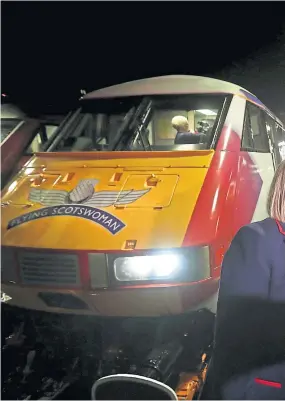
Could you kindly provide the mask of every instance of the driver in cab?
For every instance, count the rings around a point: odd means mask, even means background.
[[[174,142],[174,143],[178,145],[185,144],[194,144],[205,143],[206,141],[206,135],[201,133],[190,132],[189,123],[186,117],[182,116],[175,116],[172,120],[172,126],[177,132]]]

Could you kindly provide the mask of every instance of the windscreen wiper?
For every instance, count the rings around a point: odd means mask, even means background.
[[[139,136],[141,137],[148,124],[150,118],[152,101],[148,98],[144,98],[140,104],[136,109],[132,108],[127,114],[124,119],[124,121],[117,134],[114,140],[110,146],[110,150],[122,150],[127,148],[130,141],[132,141]],[[143,146],[145,146],[143,140]]]
[[[124,136],[126,131],[128,131],[128,128],[134,115],[135,115],[136,110],[135,107],[132,107],[127,113],[124,118],[123,122],[119,129],[115,135],[113,140],[109,142],[108,150],[116,150],[117,147],[120,142],[122,137]]]
[[[49,152],[54,151],[60,142],[67,136],[70,131],[71,126],[73,125],[76,120],[80,117],[81,109],[80,107],[79,109],[74,112],[76,113],[69,113],[59,126],[55,131],[51,137],[46,143],[43,148],[43,151],[47,151]]]
[[[135,133],[135,136],[129,138],[128,145],[130,145],[130,142],[136,143],[137,139],[139,138],[142,145],[145,151],[148,150],[152,150],[151,147],[149,140],[147,136],[147,131],[148,133],[147,127],[149,123],[151,115],[152,107],[151,109],[152,104],[152,100],[148,100],[146,107],[143,114],[141,118],[134,129]]]

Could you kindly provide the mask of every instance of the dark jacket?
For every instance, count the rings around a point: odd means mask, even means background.
[[[204,134],[199,133],[183,132],[178,132],[176,135],[174,143],[178,145],[178,144],[182,145],[183,144],[195,144],[206,143],[207,139],[207,136]]]
[[[213,357],[209,374],[209,381],[213,383],[210,398],[229,399],[285,399],[285,225],[269,218],[259,222],[253,223],[240,229],[225,256],[221,276],[217,314]]]

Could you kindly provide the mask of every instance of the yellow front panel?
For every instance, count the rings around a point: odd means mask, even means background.
[[[70,156],[36,157],[7,188],[2,199],[2,245],[37,248],[91,250],[115,250],[124,249],[125,240],[137,240],[136,249],[177,247],[181,245],[214,152],[196,151],[182,155],[169,153],[169,157],[146,157],[130,158],[115,158],[115,153],[100,160],[93,160],[89,155],[87,160],[81,155]],[[119,179],[114,181],[115,173],[119,173]],[[51,213],[48,217],[38,218],[46,213]],[[123,224],[121,229],[118,224],[119,220]]]

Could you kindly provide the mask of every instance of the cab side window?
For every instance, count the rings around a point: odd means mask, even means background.
[[[264,112],[264,116],[266,125],[267,134],[269,138],[270,142],[271,150],[273,154],[274,157],[274,161],[275,169],[281,161],[282,160],[281,158],[279,146],[280,139],[279,136],[280,136],[278,128],[280,128],[273,118],[268,114],[269,113]]]
[[[269,141],[267,133],[265,121],[262,110],[256,106],[248,102],[246,107],[243,131],[242,144],[242,149],[252,152],[270,153]]]
[[[9,135],[22,121],[21,121],[17,119],[1,119],[1,144]]]
[[[57,125],[49,124],[42,124],[38,132],[34,137],[32,141],[28,147],[25,152],[28,156],[34,153],[41,152],[43,149],[43,147],[47,141],[52,135],[54,133],[58,126]]]
[[[280,162],[284,160],[285,160],[285,129],[280,126],[276,124],[276,147],[279,153],[280,157]]]

